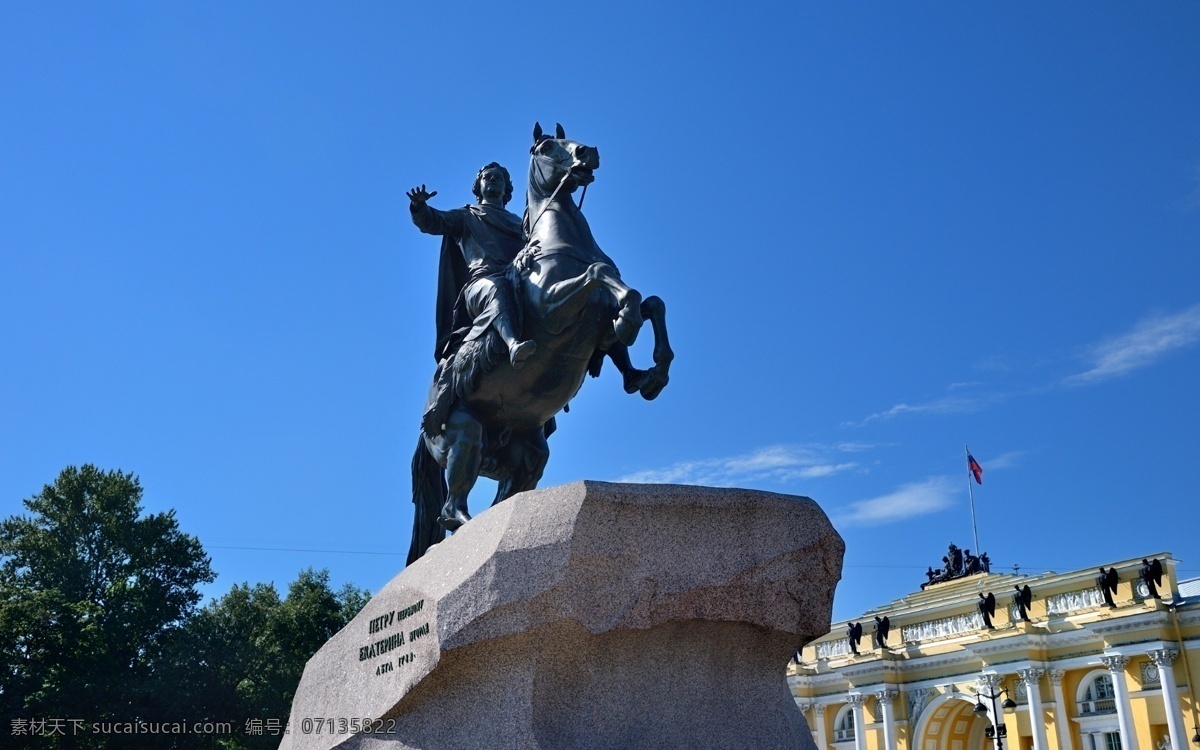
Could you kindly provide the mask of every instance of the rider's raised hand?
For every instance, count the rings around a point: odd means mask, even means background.
[[[406,193],[410,200],[414,209],[423,205],[431,198],[437,195],[437,191],[427,192],[426,187],[423,183],[419,188],[414,188]]]

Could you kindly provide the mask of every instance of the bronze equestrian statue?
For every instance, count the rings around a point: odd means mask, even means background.
[[[520,223],[504,208],[513,190],[507,171],[494,162],[481,169],[473,188],[478,204],[444,212],[426,205],[435,194],[423,186],[408,192],[413,222],[424,232],[443,236],[438,292],[436,368],[412,465],[415,514],[409,564],[470,519],[466,500],[479,475],[499,482],[494,504],[537,486],[549,456],[547,439],[556,427],[554,417],[576,395],[587,374],[598,376],[605,356],[613,361],[623,376],[625,390],[653,400],[667,384],[673,355],[667,337],[664,302],[655,296],[644,298],[622,280],[615,263],[599,248],[572,194],[592,182],[600,161],[596,148],[567,139],[560,124],[553,138],[534,125],[525,215]],[[655,337],[652,368],[643,371],[632,366],[628,350],[646,319],[650,321]]]

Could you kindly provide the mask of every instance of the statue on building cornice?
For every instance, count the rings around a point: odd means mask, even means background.
[[[1161,599],[1158,589],[1162,584],[1162,579],[1163,571],[1161,562],[1157,559],[1151,560],[1143,559],[1140,574],[1147,587],[1150,597],[1157,599]]]
[[[979,594],[980,600],[977,605],[986,629],[991,630],[995,629],[991,619],[995,617],[996,599],[994,593],[989,592],[986,596],[981,591]]]
[[[888,650],[887,641],[890,628],[890,618],[886,615],[881,618],[878,616],[875,617],[876,624],[875,633],[875,639],[876,643],[881,650]]]
[[[1100,593],[1104,594],[1104,605],[1111,607],[1117,607],[1116,602],[1111,600],[1117,595],[1117,584],[1121,582],[1121,577],[1117,575],[1117,568],[1110,568],[1104,571],[1104,565],[1100,565],[1100,574],[1096,579],[1097,586],[1100,587]]]
[[[861,622],[853,622],[848,625],[847,630],[847,637],[850,649],[853,655],[859,656],[858,646],[861,640],[863,633],[863,628]]]
[[[1107,607],[1113,608],[1117,607],[1113,598],[1116,595],[1119,582],[1119,576],[1114,566],[1106,570],[1104,566],[1099,567],[1099,575],[1097,579],[1097,585],[1100,589]]]
[[[1020,619],[1026,622],[1031,621],[1028,615],[1032,600],[1032,592],[1028,584],[1022,586],[1018,585],[1014,586],[1016,593],[1013,598],[1013,603],[1018,609]]]

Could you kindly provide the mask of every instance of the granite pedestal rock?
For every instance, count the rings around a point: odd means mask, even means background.
[[[835,585],[840,577],[844,543],[819,507],[810,499],[758,491],[687,486],[615,484],[589,481],[523,493],[487,510],[397,576],[308,662],[294,701],[283,749],[460,750],[634,750],[815,748],[811,734],[786,685],[785,668],[790,656],[804,643],[828,631]],[[365,719],[369,731],[354,731]]]

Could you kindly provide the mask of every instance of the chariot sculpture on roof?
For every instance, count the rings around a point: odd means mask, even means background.
[[[927,581],[921,585],[922,589],[930,585],[942,583],[971,575],[990,572],[990,560],[987,554],[973,555],[970,550],[962,550],[952,543],[948,547],[947,555],[942,557],[942,566],[936,570],[932,567],[928,568],[926,573]]]

